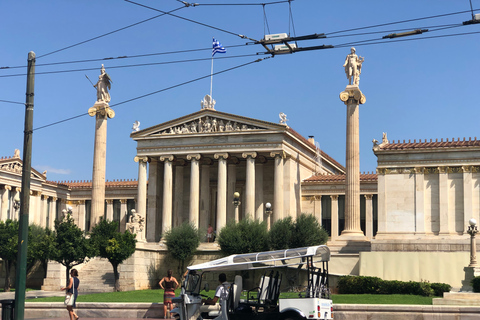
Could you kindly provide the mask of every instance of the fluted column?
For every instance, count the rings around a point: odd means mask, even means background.
[[[349,85],[340,95],[340,99],[347,105],[346,152],[346,181],[345,204],[345,228],[342,232],[342,235],[347,236],[363,237],[364,235],[361,229],[360,222],[360,163],[359,140],[359,104],[363,104],[367,101],[365,97],[357,86]]]
[[[192,222],[198,229],[199,223],[199,185],[200,181],[199,168],[199,161],[202,155],[198,154],[187,154],[187,159],[191,161],[191,169],[190,186],[189,217],[189,221]]]
[[[250,216],[250,218],[255,218],[255,159],[258,153],[254,152],[246,152],[242,153],[242,157],[246,159],[246,175],[245,198],[245,216]]]
[[[365,210],[365,214],[366,214],[365,218],[366,228],[365,232],[367,239],[372,240],[373,238],[373,207],[372,203],[373,195],[371,194],[368,194],[364,195],[366,201]]]
[[[269,156],[274,157],[274,197],[273,210],[272,223],[278,220],[283,218],[283,214],[284,208],[283,203],[284,193],[283,195],[284,174],[283,176],[284,171],[284,167],[283,160],[285,157],[285,153],[282,151],[278,152],[271,152]]]
[[[9,202],[8,195],[10,189],[11,191],[11,186],[6,185],[2,185],[0,189],[0,221],[4,221],[8,219],[8,214]]]
[[[138,162],[139,165],[138,170],[138,180],[137,195],[136,212],[143,217],[146,218],[147,212],[146,213],[147,207],[147,167],[148,157],[139,157],[138,156],[134,157],[134,162]],[[112,219],[113,217],[113,210],[112,212]],[[141,232],[145,232],[145,229]]]
[[[227,203],[227,163],[228,153],[218,153],[214,154],[214,158],[218,160],[218,168],[217,191],[217,219],[216,229],[218,232],[226,225]]]
[[[107,118],[113,118],[115,115],[114,111],[110,109],[108,103],[101,101],[97,101],[92,108],[88,109],[88,115],[96,117],[95,130],[94,153],[92,179],[92,205],[91,212],[90,229],[99,222],[100,218],[104,216],[105,196],[105,182],[106,160],[106,149],[107,127]]]
[[[213,215],[211,211],[211,199],[210,176],[210,171],[213,161],[211,158],[203,158],[202,161],[200,179],[201,179],[200,184],[200,219],[200,228],[206,230],[208,227],[208,223],[214,225],[213,219]]]
[[[173,217],[173,226],[179,226],[183,221],[183,202],[184,196],[183,198],[184,191],[183,193],[184,187],[184,173],[185,169],[186,161],[182,159],[178,159],[175,164],[175,177],[174,190],[175,190],[174,194]]]
[[[172,191],[173,183],[172,162],[174,159],[174,155],[165,155],[160,157],[160,161],[164,161],[164,172],[163,195],[162,220],[162,237],[164,236],[166,231],[170,230],[172,226],[172,197],[173,195]]]
[[[233,203],[233,198],[236,191],[236,172],[237,166],[239,162],[238,158],[234,157],[230,157],[227,166],[227,223],[235,220],[235,207]]]
[[[106,199],[107,206],[106,213],[106,220],[111,221],[113,221],[113,199]],[[138,205],[138,200],[137,203]]]
[[[259,155],[255,165],[255,219],[262,221],[264,220],[264,210],[265,212],[264,203],[264,164],[266,161],[266,157]]]
[[[331,240],[336,240],[338,237],[339,231],[338,210],[338,195],[331,195]]]

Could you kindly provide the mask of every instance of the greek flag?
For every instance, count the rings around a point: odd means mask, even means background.
[[[212,57],[217,53],[226,53],[226,50],[221,44],[217,39],[216,41],[213,37],[213,42]]]

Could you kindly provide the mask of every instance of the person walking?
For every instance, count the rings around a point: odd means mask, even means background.
[[[69,313],[70,320],[78,320],[79,318],[72,308],[76,308],[76,301],[78,294],[78,289],[80,281],[78,278],[78,272],[76,269],[72,269],[70,272],[71,277],[69,278],[68,285],[65,287],[61,288],[62,291],[65,290],[67,295],[70,295],[70,300],[65,302],[67,306],[67,310]]]
[[[172,298],[175,297],[175,289],[177,289],[179,285],[179,284],[175,277],[172,276],[173,272],[170,268],[167,272],[167,276],[161,279],[159,283],[160,287],[164,290],[164,317],[165,319],[170,318],[170,312],[172,309]],[[167,311],[167,306],[168,308],[168,314]]]

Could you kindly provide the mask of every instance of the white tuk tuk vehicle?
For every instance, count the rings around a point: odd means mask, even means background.
[[[172,310],[178,320],[200,320],[204,319],[225,320],[302,320],[333,319],[333,307],[328,286],[328,262],[330,258],[330,249],[324,245],[291,249],[233,255],[205,263],[189,266],[186,278],[182,284],[181,295],[172,300],[176,304],[176,308]],[[260,279],[259,287],[244,289],[242,275],[236,275],[234,281],[228,289],[228,295],[219,298],[220,308],[214,311],[209,311],[202,307],[202,296],[200,292],[202,285],[202,280],[207,272],[225,272],[250,270],[267,269]],[[305,291],[300,293],[294,298],[280,298],[280,290],[282,278],[282,271],[289,270],[302,269],[306,270],[307,278],[307,284]],[[208,292],[208,282],[202,287]],[[241,297],[243,291],[243,300]]]

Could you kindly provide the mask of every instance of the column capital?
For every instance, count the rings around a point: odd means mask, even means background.
[[[462,166],[462,169],[464,173],[468,173],[473,172],[473,167],[470,165],[464,165],[466,166]]]
[[[189,154],[186,156],[187,160],[197,160],[197,161],[201,159],[201,154],[197,154],[199,153],[195,154]]]
[[[21,192],[22,188],[21,190],[21,187],[14,187],[15,190],[13,191],[20,192]]]
[[[338,195],[330,195],[331,200],[336,201],[338,200]]]
[[[364,196],[366,200],[372,200],[373,196],[373,194],[365,194]]]
[[[228,159],[229,155],[228,153],[215,153],[214,156],[215,159],[219,159],[221,156],[224,160]]]
[[[76,203],[74,204],[80,205],[84,205],[85,204],[85,200],[78,200],[74,202]]]
[[[127,204],[127,199],[120,199],[120,203],[123,204]]]
[[[270,152],[270,157],[274,158],[277,157],[281,157],[282,159],[286,158],[286,155],[284,151],[274,151]]]
[[[144,162],[144,163],[148,162],[149,158],[148,160],[148,157],[135,156],[134,158],[134,162]]]
[[[56,197],[51,197],[51,201],[54,202],[55,202],[59,199]]]
[[[341,92],[339,96],[341,101],[345,103],[346,104],[352,103],[359,104],[363,104],[366,102],[366,98],[361,91],[357,86],[347,86],[346,90]]]
[[[159,158],[160,161],[169,161],[171,162],[175,159],[174,155],[161,155]]]
[[[424,174],[425,172],[425,168],[423,167],[415,167],[414,170],[415,174]]]
[[[11,190],[13,188],[11,186],[7,185],[2,185],[0,188],[1,189],[7,190]]]
[[[246,152],[242,153],[242,157],[245,158],[251,157],[252,158],[256,158],[257,156],[257,152],[253,152],[255,151],[251,152]]]
[[[447,173],[448,171],[448,166],[442,166],[438,167],[439,174],[440,173]]]
[[[109,118],[114,118],[115,114],[115,112],[109,106],[109,104],[103,101],[97,101],[94,105],[94,106],[88,109],[88,114],[92,117],[98,114],[105,116],[105,115]]]
[[[106,199],[107,204],[111,205],[111,203],[112,205],[114,200],[112,199]]]

